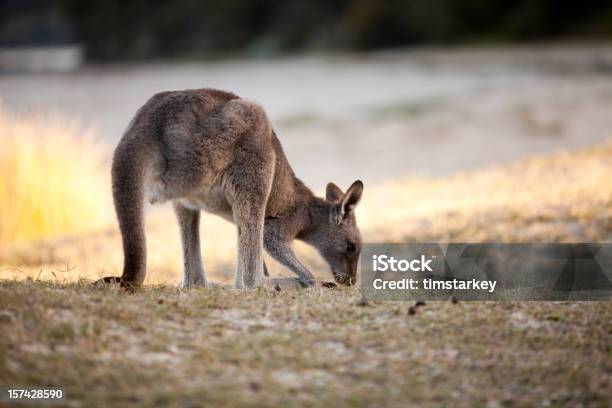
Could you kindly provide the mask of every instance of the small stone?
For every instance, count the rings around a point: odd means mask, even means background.
[[[159,298],[158,300],[157,298],[157,303],[158,305],[162,305],[164,303],[164,299],[163,298]]]
[[[416,313],[416,308],[414,306],[410,306],[408,310],[408,314],[411,315],[415,315]]]
[[[281,290],[280,284],[277,282],[274,287],[274,289],[278,292],[282,291]]]
[[[449,302],[451,302],[453,304],[457,304],[458,302],[458,301],[455,297],[451,295],[449,298]]]
[[[424,301],[417,301],[414,306],[418,308],[419,307],[425,306],[426,304],[426,302]]]
[[[11,323],[13,320],[13,315],[11,312],[4,310],[2,311],[0,311],[0,322]]]
[[[364,307],[369,306],[369,302],[365,299],[361,299],[357,302],[357,306],[362,307]]]

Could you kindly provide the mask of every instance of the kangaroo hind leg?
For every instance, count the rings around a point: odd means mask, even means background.
[[[174,208],[177,218],[180,230],[183,256],[183,274],[182,287],[199,286],[207,287],[207,281],[203,270],[200,243],[199,229],[200,217],[200,211],[188,208],[177,201],[174,201]]]
[[[236,288],[254,288],[260,286],[264,283],[263,238],[263,225],[265,209],[265,203],[260,203],[244,202],[235,206],[235,214],[238,236],[238,254],[236,274]]]
[[[266,268],[264,267],[263,248],[264,221],[267,202],[270,191],[271,182],[273,171],[273,163],[264,162],[257,166],[241,169],[233,175],[231,185],[234,198],[232,206],[238,235],[238,254],[235,284],[237,288],[253,288],[264,285]],[[244,170],[249,174],[243,174]]]

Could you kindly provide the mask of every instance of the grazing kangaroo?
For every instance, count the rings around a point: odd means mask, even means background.
[[[124,269],[121,277],[107,277],[100,280],[107,283],[116,282],[127,288],[138,286],[144,281],[146,270],[146,248],[144,222],[144,199],[152,203],[173,202],[181,233],[184,264],[183,286],[208,286],[201,260],[199,229],[200,209],[216,214],[236,224],[238,239],[238,255],[235,283],[236,288],[254,288],[263,285],[267,275],[262,253],[264,248],[273,257],[296,274],[301,284],[308,287],[314,284],[314,276],[297,258],[291,248],[292,240],[299,239],[315,247],[329,265],[336,281],[348,285],[355,283],[360,247],[360,235],[353,210],[360,200],[363,189],[362,181],[355,181],[345,193],[333,183],[327,184],[326,199],[316,197],[295,175],[263,109],[255,103],[242,99],[231,93],[213,89],[200,89],[157,93],[139,109],[115,150],[112,165],[112,186],[114,203],[121,231],[124,255]]]

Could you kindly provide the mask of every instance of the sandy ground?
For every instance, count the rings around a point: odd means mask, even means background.
[[[230,90],[264,105],[273,121],[295,171],[313,188],[320,189],[331,179],[344,186],[359,177],[367,184],[412,175],[445,175],[523,158],[527,155],[585,146],[612,136],[612,46],[575,46],[505,49],[422,50],[378,53],[359,56],[319,56],[262,60],[119,66],[90,66],[72,74],[41,74],[0,76],[0,97],[7,108],[19,111],[58,111],[96,128],[112,148],[135,111],[155,92],[174,89],[213,87]]]

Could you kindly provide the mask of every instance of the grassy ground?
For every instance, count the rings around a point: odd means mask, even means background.
[[[312,406],[608,406],[612,393],[612,302],[502,303],[430,303],[418,309],[407,303],[362,303],[358,288],[237,292],[227,288],[233,280],[236,234],[232,224],[204,214],[201,231],[205,269],[209,280],[226,286],[206,290],[177,291],[181,264],[178,232],[170,206],[147,211],[148,265],[146,287],[132,295],[88,285],[101,276],[121,274],[121,245],[110,202],[107,155],[136,109],[158,90],[218,86],[258,100],[269,110],[293,166],[313,186],[334,181],[345,187],[357,177],[366,177],[366,189],[356,213],[365,242],[485,242],[612,242],[612,143],[589,146],[610,137],[612,96],[610,53],[606,48],[570,49],[510,52],[376,54],[373,58],[326,61],[302,60],[179,66],[151,66],[131,69],[97,68],[69,75],[4,76],[0,82],[7,108],[48,113],[22,116],[0,108],[0,385],[64,387],[71,406],[307,405]],[[322,279],[331,279],[326,267],[312,250],[297,244],[298,256]],[[98,127],[110,146],[92,144],[93,134],[69,119],[54,117],[56,110]],[[399,174],[441,175],[389,181]],[[528,152],[536,156],[519,162],[487,168],[492,164],[524,158]],[[288,273],[268,259],[272,274]],[[477,170],[445,177],[465,168]],[[567,153],[540,154],[569,148]]]
[[[221,286],[206,290],[179,291],[180,257],[178,234],[170,211],[154,211],[148,219],[149,259],[147,286],[131,296],[110,288],[92,288],[90,280],[111,273],[120,274],[121,252],[116,228],[0,248],[0,384],[4,385],[65,387],[69,403],[76,406],[155,405],[187,406],[212,405],[404,406],[608,406],[612,391],[612,302],[502,303],[467,302],[463,303],[431,302],[416,309],[407,303],[362,303],[358,288],[239,292]],[[536,157],[513,164],[441,179],[413,179],[367,188],[358,216],[365,242],[398,241],[516,241],[595,242],[612,240],[612,183],[612,144],[603,144],[584,150]],[[232,225],[206,216],[202,228],[205,268],[212,282],[231,283],[236,236]],[[312,252],[299,245],[300,255],[321,278],[330,279],[325,267]]]
[[[83,406],[140,405],[200,406],[205,404],[226,406],[267,405],[349,406],[410,405],[445,406],[608,406],[612,387],[612,309],[609,303],[540,303],[430,302],[411,315],[408,303],[362,303],[357,289],[311,289],[303,291],[260,291],[242,292],[222,288],[182,291],[170,286],[152,286],[130,296],[111,288],[97,289],[85,284],[58,285],[46,282],[5,282],[0,283],[0,383],[9,384],[65,387],[68,402]]]

